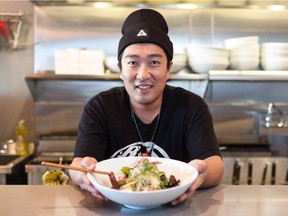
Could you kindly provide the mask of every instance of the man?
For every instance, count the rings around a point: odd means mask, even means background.
[[[180,88],[171,87],[165,83],[170,77],[170,69],[173,63],[173,45],[168,35],[168,26],[162,15],[154,10],[146,9],[141,9],[130,14],[122,25],[122,37],[119,43],[118,52],[119,67],[121,72],[120,76],[124,83],[124,87],[117,87],[92,97],[86,105],[80,122],[74,157],[72,165],[95,169],[97,162],[112,157],[135,156],[144,154],[175,159],[187,162],[196,167],[200,174],[189,190],[171,203],[176,204],[186,199],[198,188],[206,188],[220,184],[223,174],[223,164],[216,139],[211,116],[207,106],[203,99],[195,94]],[[105,199],[90,183],[85,172],[70,171],[70,175],[74,183],[95,196]]]

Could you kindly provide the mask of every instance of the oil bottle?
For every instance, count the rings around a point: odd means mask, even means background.
[[[15,143],[16,143],[15,149],[16,153],[17,154],[26,155],[28,152],[27,134],[27,130],[24,124],[24,120],[20,120],[18,123],[18,124],[15,131],[16,135]]]

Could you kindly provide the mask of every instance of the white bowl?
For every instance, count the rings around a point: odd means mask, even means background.
[[[173,61],[172,68],[171,66],[170,73],[173,74],[177,73],[185,67],[186,67],[186,62],[177,62]]]
[[[245,37],[242,37],[226,39],[224,42],[224,46],[225,48],[231,50],[229,49],[234,49],[243,47],[251,45],[259,44],[259,37],[257,36],[249,36]]]
[[[228,58],[229,56],[229,51],[225,49],[213,47],[205,46],[198,45],[188,44],[187,50],[188,58],[189,56],[198,57],[205,56],[205,57],[209,56],[210,57],[219,57]]]
[[[272,49],[279,49],[283,50],[282,49],[287,51],[288,49],[288,43],[274,42],[271,42],[267,43],[263,43],[261,46],[261,50]]]
[[[157,165],[158,169],[165,172],[166,176],[174,175],[176,179],[180,179],[179,185],[171,188],[161,190],[149,191],[135,192],[113,189],[111,188],[111,184],[109,179],[107,175],[100,174],[96,174],[88,173],[88,177],[91,182],[96,189],[102,194],[109,199],[117,203],[125,205],[127,207],[135,209],[145,209],[154,208],[172,201],[184,193],[192,184],[198,175],[197,171],[192,165],[177,160],[167,159],[168,158],[149,157],[149,162],[158,161],[162,163]],[[124,166],[132,166],[139,157],[123,157],[119,158],[115,158],[102,161],[97,164],[97,169],[100,170],[110,171],[114,172],[117,179],[121,174],[121,168]]]
[[[265,57],[267,55],[271,56],[284,57],[288,57],[288,43],[265,43],[261,45],[261,56]]]
[[[260,57],[264,59],[267,58],[288,58],[288,51],[284,52],[286,51],[276,50],[277,49],[269,51],[267,49],[267,52],[262,52],[260,53]]]
[[[229,64],[229,60],[224,58],[200,58],[192,57],[194,58],[189,58],[189,65],[193,72],[204,74],[206,74],[211,70],[224,70],[228,68]]]
[[[230,50],[230,57],[239,56],[252,56],[259,57],[260,53],[260,45],[258,44],[253,44],[255,45],[250,45],[239,48],[233,49]]]
[[[118,73],[120,72],[120,70],[118,66],[118,61],[117,57],[111,56],[107,57],[106,57],[104,61],[104,64],[111,72]]]
[[[230,58],[230,69],[235,70],[254,70],[258,69],[259,64],[260,62],[260,58],[242,57],[232,57],[234,58]]]
[[[260,63],[262,68],[265,70],[288,70],[288,57],[280,57],[276,58],[270,57],[272,58],[261,58],[261,59]]]

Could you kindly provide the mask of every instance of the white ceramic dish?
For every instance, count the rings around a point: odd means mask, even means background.
[[[91,182],[96,189],[102,194],[109,199],[117,203],[125,205],[127,207],[135,209],[147,209],[154,208],[159,206],[170,202],[178,197],[186,191],[192,184],[198,175],[197,170],[193,166],[183,162],[175,160],[164,158],[153,157],[149,157],[149,162],[158,161],[162,163],[157,165],[158,169],[165,172],[166,176],[174,175],[178,179],[180,179],[180,183],[179,186],[161,190],[141,192],[134,192],[112,189],[110,181],[107,175],[95,174],[88,173],[88,177]],[[121,174],[121,168],[124,166],[132,166],[139,157],[122,157],[102,161],[97,164],[97,169],[102,170],[109,171],[113,171],[117,179]]]
[[[262,57],[266,57],[267,56],[271,57],[275,56],[280,57],[288,57],[288,43],[265,43],[261,45],[261,52],[260,52]]]
[[[189,44],[187,50],[188,57],[219,57],[228,58],[229,56],[229,50],[224,49],[220,48],[206,46],[196,45]]]
[[[104,63],[107,69],[108,68],[111,72],[115,73],[119,73],[120,71],[120,70],[118,66],[118,60],[116,56],[108,56],[110,57],[106,57],[104,61]]]
[[[262,69],[267,70],[288,70],[288,57],[280,57],[276,58],[270,57],[272,58],[262,58],[260,63],[262,68]]]
[[[205,58],[190,58],[189,61],[189,65],[193,72],[204,74],[206,74],[211,70],[223,70],[227,69],[229,65],[229,61],[228,59],[220,58],[211,58],[213,59]]]
[[[254,44],[256,45],[252,45],[241,47],[242,48],[232,49],[230,51],[230,57],[233,56],[233,57],[236,56],[244,56],[242,57],[246,56],[249,57],[253,56],[257,57],[255,56],[259,57],[260,53],[260,45],[258,44]]]
[[[173,64],[170,70],[170,73],[173,74],[177,73],[185,67],[186,67],[186,62],[179,62],[175,61],[177,62],[173,62]]]
[[[242,57],[236,57],[234,58],[230,58],[230,69],[235,70],[256,70],[258,67],[260,62],[260,58]]]
[[[248,36],[246,37],[242,37],[226,39],[224,42],[224,47],[229,50],[231,49],[235,49],[243,47],[252,45],[259,44],[259,37],[257,36]]]
[[[287,52],[288,48],[288,43],[275,42],[271,42],[269,43],[263,43],[261,46],[261,50],[270,49],[277,49],[286,50]]]

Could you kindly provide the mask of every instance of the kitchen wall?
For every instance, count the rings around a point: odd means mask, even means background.
[[[54,70],[54,53],[55,49],[80,48],[99,49],[104,50],[107,56],[112,56],[116,54],[120,31],[121,23],[130,12],[136,9],[132,7],[111,7],[103,8],[80,6],[41,6],[35,10],[36,23],[35,28],[35,39],[38,44],[35,48],[35,73]],[[173,9],[157,8],[165,17],[170,27],[170,37],[174,43],[175,51],[180,52],[186,50],[188,43],[209,45],[217,47],[223,47],[224,40],[228,38],[259,35],[260,44],[267,42],[288,42],[288,18],[287,11],[277,11],[265,9],[212,9],[208,8],[195,10]],[[268,102],[286,103],[288,99],[286,82],[273,81],[267,80],[263,82],[256,79],[247,81],[219,80],[209,82],[205,99],[209,104],[215,120],[216,132],[221,135],[229,133],[235,133],[242,136],[244,132],[249,135],[258,135],[258,120],[262,113],[266,113]],[[78,96],[76,101],[81,102],[73,106],[65,104],[59,104],[59,99],[54,98],[56,87],[47,88],[51,93],[47,100],[48,91],[42,91],[48,103],[37,103],[37,121],[39,133],[45,133],[56,129],[53,119],[59,119],[59,114],[67,116],[73,116],[69,123],[64,121],[58,125],[58,130],[77,130],[77,124],[80,117],[82,107],[87,99],[98,92],[97,87],[101,88],[101,83],[77,81],[72,84],[62,83],[59,92],[63,92],[62,87],[68,85],[71,96]],[[75,97],[67,100],[75,103]],[[229,110],[229,119],[227,119],[227,110]],[[243,117],[243,121],[238,120]],[[51,118],[47,116],[48,112]]]
[[[12,39],[13,30],[15,31],[16,27],[11,24],[10,35],[9,39],[5,38],[0,34],[0,143],[9,139],[14,138],[15,128],[20,119],[24,119],[29,131],[29,140],[33,142],[35,127],[34,129],[35,121],[35,108],[33,100],[25,82],[24,77],[25,73],[34,71],[34,45],[33,47],[34,39],[34,6],[28,0],[16,1],[1,0],[0,3],[0,20],[7,17],[1,16],[2,13],[16,13],[23,12],[22,21],[23,21],[19,37],[19,43],[16,49],[11,49],[11,44],[8,40]]]

